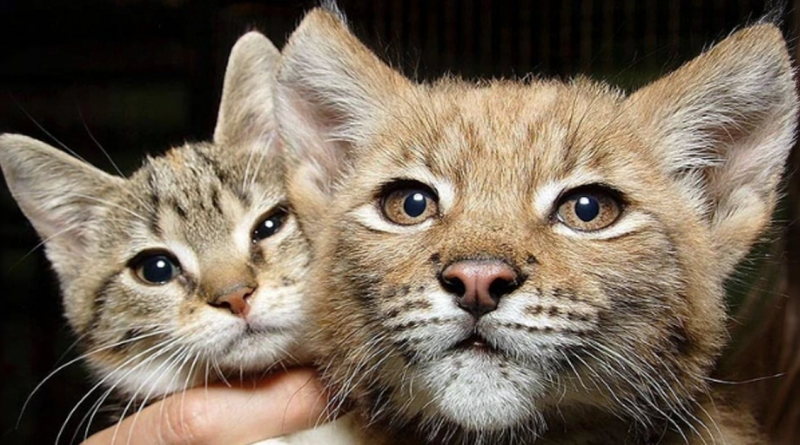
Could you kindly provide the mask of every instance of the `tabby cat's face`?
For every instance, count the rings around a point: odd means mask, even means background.
[[[775,199],[775,186],[792,140],[797,105],[787,53],[779,32],[769,25],[745,30],[674,74],[630,96],[591,81],[471,84],[448,79],[432,85],[416,85],[379,62],[331,14],[314,10],[294,34],[285,50],[275,110],[291,158],[289,192],[315,247],[314,310],[325,377],[341,399],[350,396],[375,420],[390,426],[414,429],[434,443],[526,441],[579,411],[589,420],[623,418],[632,431],[656,432],[668,422],[690,422],[693,399],[706,388],[705,378],[723,341],[722,281],[765,225]],[[560,430],[581,428],[584,423],[565,420]]]
[[[112,344],[117,346],[89,356],[90,363],[104,374],[113,369],[135,370],[128,377],[147,376],[158,366],[179,368],[178,360],[193,364],[197,376],[213,368],[227,373],[261,371],[296,353],[303,322],[301,300],[307,257],[305,241],[286,203],[281,182],[282,166],[269,153],[255,152],[230,155],[225,149],[210,145],[189,145],[171,150],[165,156],[151,159],[128,180],[97,199],[107,201],[108,208],[102,222],[94,228],[95,237],[87,252],[79,284],[65,289],[68,310],[91,351]],[[181,386],[186,382],[165,371],[167,380]],[[129,363],[122,364],[150,348],[155,348]]]
[[[214,141],[174,148],[162,156],[151,158],[129,178],[111,176],[36,140],[17,135],[0,136],[0,161],[7,182],[20,207],[42,237],[48,258],[59,276],[66,315],[86,352],[86,359],[101,382],[132,398],[146,399],[222,376],[266,371],[280,362],[307,359],[300,347],[305,316],[301,306],[308,255],[305,239],[286,201],[283,184],[283,165],[276,140],[272,111],[271,90],[280,54],[264,36],[251,32],[240,39],[230,57]]]
[[[306,242],[288,205],[282,183],[283,167],[270,144],[247,148],[208,144],[187,144],[148,161],[128,179],[106,175],[41,143],[22,136],[5,135],[0,141],[7,155],[26,157],[25,162],[62,176],[46,178],[25,177],[26,172],[4,163],[8,181],[29,191],[13,190],[39,231],[47,234],[46,251],[60,278],[66,315],[87,353],[87,361],[104,382],[125,393],[143,398],[170,392],[221,375],[264,371],[281,361],[304,359],[299,349],[305,317],[301,307],[308,256]],[[25,202],[37,195],[51,197],[39,202]],[[39,212],[49,213],[52,221],[34,217]],[[51,187],[50,192],[33,188],[38,187]]]

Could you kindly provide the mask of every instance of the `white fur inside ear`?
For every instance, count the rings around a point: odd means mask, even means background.
[[[761,24],[739,31],[669,75],[637,91],[629,100],[633,110],[643,119],[649,123],[660,148],[658,154],[668,172],[677,173],[700,170],[717,170],[728,189],[733,185],[727,182],[757,182],[774,173],[774,168],[782,166],[794,137],[795,118],[797,113],[797,97],[789,55],[779,29],[773,25]]]
[[[303,186],[317,186],[323,194],[329,193],[340,176],[348,167],[347,162],[366,141],[392,99],[411,83],[376,57],[349,31],[340,16],[318,8],[309,12],[291,36],[284,49],[275,90],[275,113],[287,159],[290,181],[299,180]],[[301,169],[311,176],[312,180],[302,179],[292,172]]]
[[[338,173],[343,166],[343,162],[347,154],[349,140],[335,133],[336,129],[332,128],[333,122],[329,122],[323,112],[308,101],[297,91],[282,86],[277,89],[276,100],[276,114],[279,122],[281,135],[284,139],[285,148],[291,160],[295,162],[298,167],[303,169],[303,182],[308,185],[317,187],[324,191],[329,191]]]
[[[674,72],[634,93],[628,100],[637,118],[642,120],[655,156],[661,163],[663,172],[673,179],[683,197],[698,215],[708,221],[719,255],[718,262],[729,271],[745,255],[760,232],[767,226],[778,195],[777,188],[789,153],[794,143],[798,104],[794,75],[789,54],[780,30],[773,24],[759,24],[740,30]]]

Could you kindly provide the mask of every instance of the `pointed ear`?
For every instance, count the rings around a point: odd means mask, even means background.
[[[47,256],[63,280],[70,280],[78,273],[75,268],[80,266],[79,259],[86,256],[87,234],[93,221],[104,212],[100,201],[111,191],[122,186],[124,179],[107,174],[44,143],[21,135],[5,134],[0,137],[0,165],[12,195],[45,243]]]
[[[270,149],[276,127],[273,115],[273,102],[272,93],[281,54],[268,38],[257,32],[249,32],[240,38],[234,46],[229,57],[225,75],[222,97],[214,138],[215,145],[249,149]]]
[[[346,168],[353,151],[366,140],[372,126],[398,91],[411,85],[410,81],[382,62],[349,31],[341,16],[325,9],[317,8],[308,13],[290,38],[284,50],[275,96],[276,117],[288,164],[288,184],[290,196],[294,196],[297,211],[308,220],[317,220],[314,209],[322,210],[336,180]]]
[[[654,136],[651,144],[666,173],[674,178],[685,197],[708,221],[722,262],[729,272],[747,252],[768,224],[777,199],[777,190],[788,155],[794,142],[798,103],[793,72],[786,44],[778,28],[770,24],[759,24],[737,32],[678,70],[633,94],[628,100],[632,111],[645,121],[646,133]]]

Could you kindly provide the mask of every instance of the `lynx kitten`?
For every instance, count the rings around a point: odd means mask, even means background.
[[[163,156],[148,159],[129,179],[106,174],[41,142],[19,135],[0,136],[0,163],[11,192],[44,241],[46,254],[59,277],[67,319],[81,341],[89,367],[105,391],[102,399],[113,393],[123,400],[123,416],[152,399],[224,376],[238,377],[243,373],[262,373],[281,362],[301,359],[298,345],[305,321],[301,307],[308,256],[306,241],[288,207],[282,183],[283,167],[274,136],[271,91],[281,54],[262,34],[250,33],[239,39],[230,57],[213,143],[193,143],[171,149]]]
[[[311,241],[315,259],[309,281],[323,378],[339,403],[353,402],[373,443],[486,444],[520,443],[587,444],[763,444],[751,416],[735,399],[709,384],[708,377],[726,340],[723,283],[769,222],[785,160],[793,142],[797,104],[792,68],[783,37],[775,25],[764,23],[742,29],[676,71],[631,94],[582,78],[567,82],[541,80],[469,82],[448,78],[432,83],[415,83],[387,66],[354,37],[337,15],[319,8],[308,14],[285,47],[275,95],[275,113],[287,157],[288,194]]]

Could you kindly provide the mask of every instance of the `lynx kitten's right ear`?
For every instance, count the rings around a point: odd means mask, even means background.
[[[103,198],[113,189],[122,185],[124,179],[107,174],[44,143],[22,135],[6,134],[0,136],[0,165],[11,193],[40,236],[44,240],[48,257],[63,280],[74,278],[82,265],[81,260],[85,255],[89,223],[103,212]]]
[[[718,261],[728,272],[742,258],[768,223],[777,200],[777,190],[787,157],[793,145],[797,121],[798,101],[790,58],[780,30],[772,24],[760,24],[739,31],[671,74],[636,92],[629,100],[634,111],[644,122],[653,138],[652,147],[665,172],[674,178],[678,187],[699,212],[707,217],[719,255]]]
[[[319,215],[314,214],[325,208],[326,199],[341,172],[345,170],[352,151],[365,141],[371,126],[401,88],[411,85],[410,81],[382,62],[351,33],[341,17],[320,7],[308,13],[290,38],[284,50],[275,96],[275,114],[289,165],[288,192],[294,197],[296,209],[306,221],[317,221]]]
[[[218,145],[237,148],[261,150],[271,150],[275,138],[274,133],[276,127],[273,115],[273,100],[272,93],[281,56],[277,48],[263,35],[257,32],[250,32],[238,39],[231,52],[226,70],[221,103],[214,135],[214,142]]]

